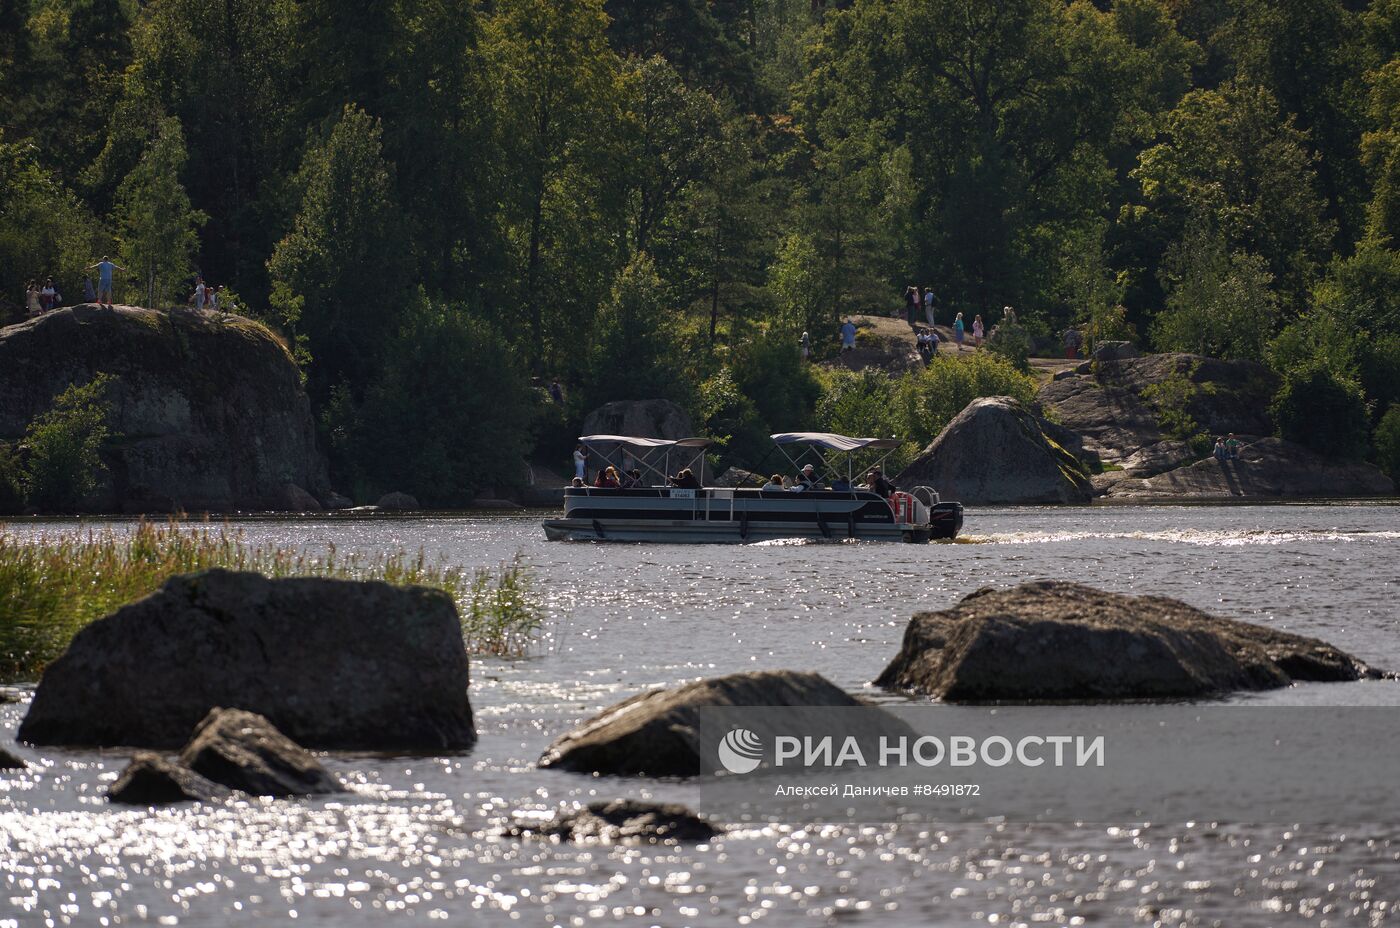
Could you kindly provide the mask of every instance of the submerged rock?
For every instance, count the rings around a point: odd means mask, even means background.
[[[110,429],[121,438],[102,450],[107,470],[97,491],[81,504],[84,511],[131,512],[312,508],[287,499],[286,486],[292,484],[314,497],[328,490],[325,464],[315,446],[315,422],[293,357],[269,329],[247,318],[204,312],[162,312],[134,307],[81,304],[0,329],[0,441],[21,440],[28,423],[51,407],[55,397],[72,384],[86,384],[100,373],[112,374]]]
[[[1305,681],[1347,681],[1380,675],[1357,659],[1321,641],[1244,622],[1215,617],[1179,601],[1163,597],[1122,595],[1062,581],[1040,581],[1006,589],[983,588],[950,609],[916,615],[907,627],[901,651],[875,682],[880,687],[928,694],[951,702],[1011,700],[1076,700],[1203,697],[1235,691],[1269,689]]]
[[[704,842],[723,832],[681,804],[651,802],[629,799],[591,803],[585,808],[560,813],[551,821],[537,827],[517,825],[507,829],[506,834],[513,837],[536,835],[571,841],[632,842],[652,843],[671,842]]]
[[[697,681],[669,689],[657,689],[637,694],[608,708],[555,740],[540,759],[540,766],[587,773],[660,777],[698,775],[703,767],[699,756],[700,722],[698,710],[708,707],[790,707],[794,708],[853,707],[865,705],[816,673],[762,670]]]
[[[1302,446],[1276,438],[1265,438],[1246,445],[1235,460],[1219,461],[1211,457],[1145,478],[1119,480],[1108,488],[1107,495],[1112,498],[1145,500],[1176,499],[1294,498],[1386,496],[1395,493],[1395,483],[1374,465],[1358,461],[1341,461],[1327,458]]]
[[[27,769],[27,764],[23,759],[0,747],[0,770],[22,770]]]
[[[224,798],[229,795],[229,790],[182,765],[172,762],[153,752],[138,752],[116,781],[109,786],[107,793],[108,799],[113,802],[134,805],[156,805],[187,801],[210,801]]]
[[[314,756],[284,735],[263,716],[238,709],[214,708],[199,725],[180,755],[180,762],[194,772],[215,783],[250,794],[279,797],[344,792],[344,787]]]
[[[257,574],[215,570],[171,578],[158,592],[80,630],[65,653],[46,669],[19,732],[19,740],[39,744],[177,748],[214,707],[231,705],[259,713],[296,742],[318,748],[423,751],[462,749],[476,741],[468,693],[469,663],[454,602],[445,592],[424,588],[317,578],[267,579]]]
[[[926,483],[946,498],[973,505],[1088,502],[1093,496],[1093,486],[1079,459],[1052,437],[1052,428],[1011,397],[990,397],[972,401],[896,479],[898,485],[906,488]]]

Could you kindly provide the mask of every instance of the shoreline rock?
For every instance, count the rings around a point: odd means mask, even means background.
[[[1302,446],[1276,438],[1264,438],[1245,445],[1236,460],[1219,461],[1212,457],[1186,464],[1146,478],[1125,477],[1110,484],[1105,494],[1109,499],[1150,501],[1159,500],[1263,499],[1390,496],[1395,493],[1395,484],[1375,466],[1365,462],[1331,460]]]
[[[907,488],[921,483],[931,486],[943,497],[969,505],[1086,503],[1095,495],[1090,478],[1077,456],[1053,437],[1060,432],[1011,397],[989,397],[972,401],[896,479],[897,485]]]
[[[70,385],[88,383],[101,372],[117,377],[110,391],[112,440],[102,454],[107,470],[97,491],[78,508],[87,513],[217,512],[306,509],[329,493],[325,462],[317,450],[315,422],[293,358],[270,330],[248,318],[201,311],[166,313],[137,307],[78,304],[0,329],[0,442],[21,440],[29,422],[50,408],[55,397]]]
[[[28,767],[27,763],[21,758],[5,749],[0,748],[0,770],[26,770]]]
[[[171,578],[159,591],[81,629],[65,652],[45,670],[17,736],[31,744],[178,748],[215,706],[236,706],[262,715],[294,741],[313,748],[396,751],[437,751],[467,748],[476,741],[468,693],[469,665],[455,604],[445,592],[421,587],[399,588],[383,583],[314,578],[268,579],[254,573],[214,570]]]
[[[1349,681],[1383,676],[1359,660],[1319,640],[1236,620],[1215,617],[1172,598],[1111,593],[1065,581],[1039,581],[1005,589],[985,588],[969,595],[951,609],[914,615],[906,630],[900,652],[875,681],[879,687],[933,696],[951,702],[1210,698],[1234,691],[1279,688],[1295,682]]]

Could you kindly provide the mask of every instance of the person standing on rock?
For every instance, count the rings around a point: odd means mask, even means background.
[[[560,406],[564,405],[564,399],[562,387],[558,379],[554,378],[551,382],[548,391],[553,403]]]
[[[586,476],[585,472],[587,459],[587,453],[583,445],[581,444],[576,447],[573,456],[576,479],[583,480]]]
[[[57,292],[51,277],[47,277],[45,282],[40,292],[40,302],[43,312],[48,312],[56,306],[57,300]]]
[[[954,339],[957,345],[957,351],[962,352],[964,348],[965,332],[965,326],[963,318],[963,314],[960,312],[956,314],[953,326],[954,334]]]
[[[1224,462],[1227,458],[1227,451],[1225,441],[1223,437],[1218,436],[1214,444],[1213,453],[1214,458],[1220,462]]]
[[[104,255],[101,261],[85,270],[98,270],[99,274],[97,301],[100,306],[104,303],[108,308],[112,308],[113,286],[113,271],[127,272],[125,268],[117,265],[109,260],[108,256]]]
[[[191,302],[193,307],[196,311],[201,310],[205,307],[207,289],[202,277],[197,276],[194,291]]]
[[[980,348],[984,337],[984,324],[981,316],[976,314],[972,327],[974,343],[975,348]]]
[[[1241,444],[1233,432],[1228,434],[1225,444],[1228,459],[1233,460],[1238,460]]]
[[[924,288],[923,304],[925,317],[928,323],[931,328],[935,326],[934,298],[931,285]]]
[[[1077,329],[1072,326],[1064,332],[1063,341],[1066,352],[1066,358],[1072,360],[1076,359],[1080,348],[1083,342],[1082,336]]]
[[[845,321],[840,330],[842,343],[841,349],[842,353],[855,349],[856,345],[856,327],[852,319],[848,317]]]
[[[36,316],[41,314],[42,310],[41,303],[40,288],[36,282],[31,280],[26,286],[25,297],[25,303],[26,311],[29,316]]]
[[[801,334],[799,346],[801,359],[807,362],[810,358],[810,341],[808,332],[805,331]]]
[[[84,302],[89,303],[96,302],[96,290],[90,275],[85,275],[83,283],[84,295]]]

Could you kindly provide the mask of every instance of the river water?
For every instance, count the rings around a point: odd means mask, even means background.
[[[1393,824],[1323,828],[1210,823],[1110,827],[1058,825],[791,825],[734,830],[706,846],[571,846],[496,837],[513,815],[601,798],[639,796],[696,803],[696,792],[683,783],[595,778],[537,770],[532,763],[553,737],[599,709],[644,688],[748,669],[815,669],[851,691],[880,696],[867,685],[897,651],[906,620],[917,610],[946,607],[973,589],[1040,578],[1071,579],[1117,591],[1171,595],[1213,612],[1320,637],[1378,666],[1400,669],[1400,508],[1374,505],[1285,506],[1033,508],[970,510],[962,542],[936,545],[770,543],[748,546],[658,546],[547,543],[535,515],[251,520],[239,524],[247,539],[363,551],[417,549],[462,566],[494,565],[521,552],[533,568],[549,610],[549,635],[527,660],[474,660],[472,693],[481,741],[462,756],[418,758],[331,755],[326,762],[354,788],[348,797],[131,810],[107,806],[101,794],[128,759],[123,752],[16,749],[33,764],[25,774],[0,774],[0,925],[134,924],[229,925],[310,920],[330,925],[373,925],[395,917],[487,924],[576,925],[601,920],[640,925],[1327,925],[1400,925],[1400,829]],[[1281,704],[1400,705],[1400,682],[1307,685],[1235,699]],[[29,692],[0,707],[0,743],[11,747]],[[22,535],[66,527],[55,523],[22,523],[9,528]]]

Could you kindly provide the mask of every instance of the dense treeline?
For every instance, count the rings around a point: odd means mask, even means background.
[[[892,309],[905,283],[933,285],[941,312],[977,312],[994,325],[1008,304],[1034,333],[1081,324],[1095,337],[1128,336],[1157,347],[1263,360],[1287,375],[1280,422],[1337,421],[1339,402],[1363,422],[1349,453],[1395,453],[1399,432],[1400,328],[1400,0],[607,0],[400,0],[365,5],[309,0],[0,0],[0,299],[17,304],[27,280],[52,273],[65,293],[80,293],[82,268],[109,252],[130,272],[119,300],[181,303],[197,272],[286,335],[303,364],[339,482],[362,493],[400,487],[445,504],[517,478],[514,463],[536,446],[551,455],[593,403],[665,395],[688,405],[743,458],[765,428],[821,424],[860,384],[823,382],[792,350],[803,329],[826,346],[842,313]],[[545,408],[530,379],[560,377],[570,397],[567,412]]]

